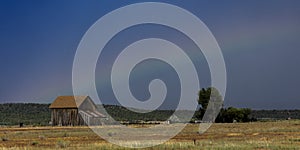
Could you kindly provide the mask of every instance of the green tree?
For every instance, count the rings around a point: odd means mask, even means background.
[[[218,122],[225,122],[229,123],[234,122],[234,120],[238,122],[248,122],[252,119],[250,119],[251,109],[247,108],[238,108],[230,107],[226,109],[224,109],[224,110],[221,114],[222,118],[218,118],[222,120],[218,120]]]
[[[210,87],[206,89],[204,88],[201,89],[198,94],[198,104],[202,105],[199,111],[198,116],[196,116],[198,119],[203,118],[205,112],[208,110],[208,111],[211,116],[209,117],[215,117],[219,111],[223,106],[223,102],[222,97],[217,89],[213,87]],[[216,118],[209,118],[209,120],[213,119],[214,120]]]

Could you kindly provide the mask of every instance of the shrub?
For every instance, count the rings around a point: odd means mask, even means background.
[[[64,132],[63,137],[68,137],[69,136],[67,132]]]
[[[6,141],[10,140],[6,137],[2,137],[2,139],[1,137],[2,141]]]
[[[40,135],[39,138],[41,140],[45,140],[47,138],[43,135]]]
[[[57,147],[61,148],[65,148],[69,146],[70,144],[70,142],[69,141],[59,140],[58,139],[57,145],[56,143]]]
[[[38,141],[34,141],[30,144],[33,146],[38,145],[40,143]]]

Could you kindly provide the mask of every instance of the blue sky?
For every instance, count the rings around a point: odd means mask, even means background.
[[[246,107],[257,109],[294,109],[300,107],[300,94],[299,90],[300,78],[300,2],[296,0],[279,1],[275,0],[258,1],[225,1],[227,2],[188,0],[189,1],[176,0],[172,1],[160,1],[176,5],[190,11],[201,19],[208,27],[214,35],[223,53],[227,69],[227,90],[225,101],[225,106]],[[92,24],[105,14],[113,10],[126,5],[142,1],[51,1],[26,1],[2,0],[0,4],[0,48],[1,52],[0,61],[1,74],[0,79],[0,102],[29,102],[50,103],[59,95],[72,95],[72,64],[76,49],[82,37]],[[151,31],[152,35],[160,34],[152,31],[163,30],[167,36],[178,35],[169,29],[163,27],[149,26],[147,30],[137,27],[125,31],[115,38],[125,43],[135,39],[134,30],[139,30],[144,32]],[[153,62],[153,66],[163,69],[160,78],[164,79],[173,87],[177,86],[176,76],[170,67],[159,62]],[[103,77],[106,73],[99,63],[96,74],[97,88],[106,91],[107,83]],[[133,92],[137,97],[144,98],[145,92],[139,86],[147,86],[146,82],[141,83],[138,79],[134,80],[133,75]],[[209,86],[208,70],[205,61],[201,59],[199,67],[204,69],[201,81],[204,87]],[[136,74],[145,82],[153,78],[146,71],[158,72],[156,70],[142,70],[143,74]],[[119,48],[113,44],[106,49],[108,59]],[[109,92],[104,92],[103,97],[106,103],[115,103]],[[177,105],[173,100],[179,95],[169,95],[166,106]],[[141,65],[141,68],[147,68],[147,63]],[[173,88],[174,94],[180,89]],[[191,45],[182,45],[192,49]]]

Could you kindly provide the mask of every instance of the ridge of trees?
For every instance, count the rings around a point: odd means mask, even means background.
[[[51,112],[49,108],[49,104],[22,103],[8,103],[4,104],[0,104],[0,126],[6,125],[8,126],[15,125],[19,125],[19,123],[24,123],[24,125],[43,126],[49,125],[49,122],[51,118]],[[294,119],[300,119],[300,110],[253,110],[245,108],[239,108],[230,107],[226,108],[221,108],[220,112],[216,118],[215,122],[234,122],[234,120],[238,122],[242,122],[253,121],[255,117],[260,120],[261,119],[265,119],[274,120],[291,118]],[[104,105],[104,107],[109,114],[117,121],[134,121],[138,120],[147,121],[164,121],[168,120],[170,116],[174,113],[174,110],[156,110],[152,112],[148,113],[141,114],[133,112],[121,106],[111,105]],[[203,116],[202,115],[203,110],[197,110],[192,120],[201,120]],[[183,118],[188,111],[182,111],[178,114],[178,118]]]
[[[48,125],[49,121],[50,121],[51,115],[49,108],[50,104],[46,104],[26,103],[6,103],[4,104],[0,104],[0,125],[18,125],[19,123],[23,123],[27,125]]]

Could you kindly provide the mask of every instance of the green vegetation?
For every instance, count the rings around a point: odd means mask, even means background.
[[[215,104],[218,104],[217,107],[213,107],[216,108],[224,107],[223,106],[223,99],[219,92],[216,88],[211,87],[207,88],[208,89],[202,88],[198,93],[198,102],[201,106],[200,110],[201,114],[201,118],[202,118],[205,112],[208,108],[208,105],[210,101]]]
[[[300,110],[252,110],[251,113],[251,117],[259,119],[268,119],[272,120],[285,119],[289,118],[294,119],[300,119]]]
[[[8,103],[6,104],[0,104],[0,125],[20,125],[18,124],[22,123],[25,125],[37,125],[39,126],[48,125],[50,120],[51,116],[49,108],[49,104],[44,104],[24,103],[26,104],[18,103]]]
[[[106,110],[115,120],[120,121],[132,121],[136,120],[151,121],[164,121],[168,119],[173,113],[175,111],[169,110],[157,110],[147,113],[142,113],[144,114],[133,112],[131,110],[124,108],[126,107],[111,105],[104,105],[104,107]]]
[[[256,121],[256,118],[250,118],[251,110],[252,109],[244,108],[240,108],[228,107],[230,108],[224,109],[222,108],[216,120],[216,122],[228,123],[237,122],[243,122]]]
[[[65,148],[69,146],[70,145],[70,141],[58,140],[56,145],[57,145],[58,148]]]
[[[250,118],[251,110],[252,109],[246,108],[237,108],[231,107],[227,108],[223,108],[223,102],[222,97],[217,89],[212,87],[210,87],[206,89],[203,88],[199,91],[198,96],[199,96],[198,101],[199,105],[201,105],[201,107],[197,113],[195,114],[195,118],[199,120],[201,120],[206,112],[209,111],[212,115],[217,116],[215,120],[215,122],[223,123],[242,122],[247,122],[257,120],[254,118]]]
[[[51,114],[49,108],[49,104],[39,104],[27,103],[23,104],[19,103],[11,103],[9,104],[0,104],[0,126],[7,126],[18,125],[23,122],[25,126],[31,125],[34,126],[43,126],[48,125],[51,118]],[[246,119],[261,118],[273,118],[269,120],[286,119],[290,117],[293,119],[300,119],[300,110],[255,110],[243,109],[230,107],[225,109],[221,109],[221,112],[217,118],[215,122],[232,122],[234,118],[238,122],[250,121]],[[163,121],[168,120],[171,115],[173,114],[174,110],[156,110],[152,112],[148,113],[141,114],[133,112],[125,108],[120,106],[110,105],[104,105],[104,107],[109,114],[114,117],[115,120],[120,121],[129,121],[134,122],[139,120],[146,121]],[[196,116],[191,120],[202,120],[198,118],[201,117],[200,112],[201,111],[197,111],[194,116]],[[187,111],[180,111],[178,114],[178,118],[184,118]],[[248,118],[244,116],[247,114]],[[251,111],[251,115],[248,115],[250,112]]]

